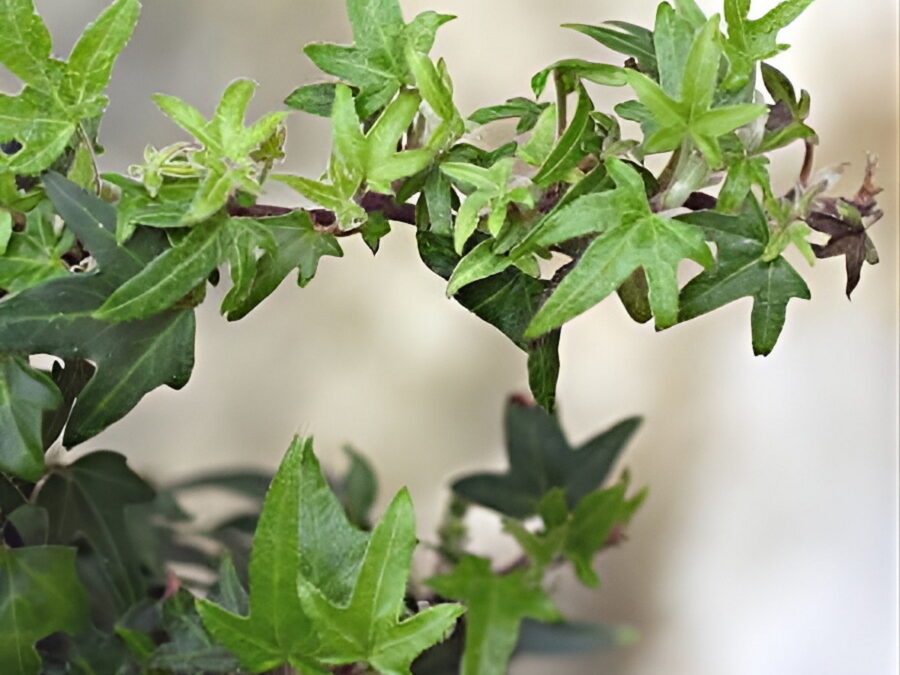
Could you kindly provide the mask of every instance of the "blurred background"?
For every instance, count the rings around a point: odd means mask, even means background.
[[[824,261],[805,271],[815,299],[790,305],[786,331],[771,358],[753,358],[750,346],[749,300],[661,334],[632,322],[612,300],[571,323],[563,339],[559,406],[571,438],[578,442],[625,416],[641,412],[647,420],[625,458],[638,484],[650,484],[652,494],[631,528],[629,543],[603,557],[601,592],[583,592],[567,574],[556,580],[561,604],[575,617],[631,624],[643,638],[632,648],[555,663],[546,659],[516,662],[513,674],[716,675],[888,675],[897,669],[898,50],[896,1],[820,0],[782,37],[796,48],[774,62],[813,96],[812,124],[821,135],[818,166],[851,161],[842,189],[855,193],[868,150],[881,155],[886,217],[873,232],[883,263],[866,269],[852,303],[845,299],[843,261]],[[370,457],[382,476],[382,504],[403,484],[412,488],[422,538],[431,539],[445,502],[447,477],[504,464],[500,415],[507,395],[527,388],[524,356],[499,334],[444,297],[444,285],[419,262],[411,229],[400,224],[374,259],[361,242],[348,242],[345,259],[325,259],[314,282],[302,292],[290,282],[240,324],[229,325],[216,314],[217,294],[200,311],[196,370],[184,392],[155,391],[126,419],[84,447],[121,449],[136,467],[160,482],[219,466],[274,468],[294,433],[313,433],[326,465],[342,467],[341,444],[351,442]],[[342,1],[334,0],[146,0],[142,21],[115,74],[104,132],[104,169],[122,170],[140,159],[144,143],[166,145],[181,135],[154,107],[149,94],[160,91],[181,96],[209,113],[224,86],[237,75],[261,82],[253,113],[276,109],[294,86],[321,78],[299,50],[310,40],[350,41]],[[529,75],[559,58],[620,59],[583,36],[556,28],[561,23],[622,19],[651,26],[657,0],[402,0],[408,18],[427,8],[460,15],[441,31],[434,53],[447,58],[463,113],[528,92]],[[291,117],[287,170],[314,176],[324,168],[330,143],[327,121],[299,115]],[[37,0],[63,53],[106,0]],[[511,555],[494,519],[480,512],[472,515],[476,550]],[[778,187],[789,188],[801,159],[797,148],[779,153],[773,168]],[[486,141],[500,140],[513,130],[500,126]],[[720,11],[719,0],[700,1],[705,10]],[[755,0],[760,13],[777,3]],[[598,90],[598,104],[615,100]]]

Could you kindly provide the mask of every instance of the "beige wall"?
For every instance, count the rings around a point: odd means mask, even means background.
[[[867,270],[852,303],[844,299],[842,265],[832,260],[807,273],[815,300],[791,305],[787,330],[771,359],[754,359],[749,344],[749,305],[745,302],[662,334],[630,323],[616,303],[607,303],[574,322],[563,339],[562,416],[576,440],[625,415],[642,412],[648,420],[626,460],[639,482],[652,486],[651,498],[631,529],[631,542],[604,559],[602,592],[584,594],[565,576],[558,587],[578,616],[630,622],[644,634],[635,649],[555,667],[560,674],[779,675],[888,675],[896,662],[897,241],[897,7],[892,0],[820,0],[785,36],[797,49],[776,62],[813,93],[813,122],[823,138],[820,163],[854,162],[845,188],[854,189],[867,149],[883,156],[886,218],[874,233],[884,262]],[[444,478],[475,467],[502,467],[500,416],[505,394],[525,387],[524,358],[499,335],[444,298],[442,284],[419,264],[409,229],[399,225],[376,259],[354,241],[343,260],[326,260],[313,284],[303,292],[288,284],[241,324],[228,325],[215,314],[215,298],[201,310],[195,375],[183,393],[155,392],[128,418],[88,445],[126,450],[135,465],[161,480],[222,464],[274,466],[294,432],[315,433],[321,455],[337,463],[342,442],[354,442],[379,465],[386,494],[409,484],[417,503],[422,537],[430,537],[445,497]],[[337,0],[145,0],[144,19],[116,74],[105,131],[106,167],[120,169],[138,159],[144,142],[168,143],[178,136],[148,100],[155,90],[181,95],[209,110],[227,81],[241,74],[261,81],[256,112],[274,108],[294,86],[318,77],[298,49],[312,39],[343,41],[350,35]],[[463,111],[527,91],[529,74],[557,58],[609,56],[586,38],[554,28],[563,21],[653,20],[653,0],[404,0],[408,15],[429,7],[461,15],[442,31],[435,51],[448,59]],[[328,151],[328,127],[320,120],[297,116],[290,121],[290,170],[312,175],[321,170]],[[83,23],[105,3],[101,0],[37,0],[66,49]],[[784,187],[800,160],[791,150],[779,156],[775,176]],[[496,524],[479,516],[479,550],[491,550]],[[546,673],[548,662],[516,665],[518,675]]]

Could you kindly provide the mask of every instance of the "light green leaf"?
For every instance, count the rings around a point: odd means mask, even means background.
[[[653,33],[645,28],[622,22],[607,22],[606,26],[593,26],[581,24],[563,24],[564,28],[572,29],[588,36],[615,51],[636,58],[644,72],[656,72],[657,62],[653,41]]]
[[[758,19],[749,20],[750,2],[746,0],[724,0],[724,12],[728,27],[728,38],[725,44],[725,51],[729,61],[729,72],[724,84],[729,90],[736,90],[746,85],[755,71],[756,63],[774,56],[788,47],[777,42],[778,33],[794,21],[812,4],[813,0],[785,0]]]
[[[285,100],[285,105],[293,109],[298,110],[322,117],[330,117],[332,112],[336,88],[336,84],[328,82],[306,85],[296,88]]]
[[[87,597],[77,577],[75,563],[76,552],[74,548],[55,546],[43,546],[12,549],[0,545],[0,623],[3,627],[0,637],[0,661],[9,675],[37,675],[41,670],[41,660],[34,646],[35,642],[57,632],[77,633],[87,624]]]
[[[115,0],[95,21],[87,27],[70,54],[60,89],[61,93],[71,105],[77,106],[103,93],[107,86],[116,60],[129,41],[139,18],[140,4],[138,0]]]
[[[685,67],[694,37],[694,28],[687,19],[683,18],[666,1],[658,6],[653,40],[658,63],[660,85],[666,94],[676,100],[682,99],[682,80],[686,73]]]
[[[62,404],[62,396],[52,380],[45,374],[30,367],[25,358],[0,352],[0,442],[0,468],[3,472],[35,483],[42,476],[44,465],[44,448],[42,434],[42,421],[44,412],[53,410]]]
[[[300,514],[302,494],[301,486],[306,470],[305,457],[313,455],[311,439],[302,440],[297,438],[288,450],[267,494],[254,537],[249,570],[250,583],[249,616],[241,616],[208,600],[197,599],[197,609],[205,626],[215,639],[238,657],[243,667],[252,672],[262,672],[288,663],[309,673],[324,671],[315,665],[312,655],[317,645],[316,633],[295,592],[301,561],[300,539],[301,533]]]
[[[535,125],[531,136],[528,141],[519,147],[517,151],[518,157],[532,166],[541,166],[552,151],[556,140],[557,118],[557,109],[554,104],[545,108],[541,113]]]
[[[677,321],[678,309],[677,267],[682,260],[689,258],[705,266],[712,266],[713,259],[699,229],[681,222],[653,214],[646,200],[642,181],[636,171],[617,159],[611,158],[607,162],[607,169],[614,178],[619,189],[623,190],[634,205],[643,204],[628,213],[622,214],[624,218],[610,226],[589,245],[577,264],[565,277],[531,322],[525,335],[536,337],[562,325],[601,301],[617,289],[639,268],[643,268],[648,280],[650,304],[659,329],[669,327]]]
[[[298,587],[303,607],[315,626],[321,642],[315,656],[324,663],[338,665],[366,662],[382,675],[408,675],[412,663],[419,654],[446,637],[464,610],[459,605],[445,604],[426,609],[405,620],[400,620],[413,550],[416,544],[414,517],[409,493],[404,490],[398,494],[372,533],[349,599],[344,602],[335,602],[303,576]]]
[[[55,75],[51,60],[52,42],[48,29],[36,11],[32,0],[0,0],[0,41],[3,45],[0,55],[0,62],[25,83],[48,94],[53,91]]]
[[[591,127],[592,123],[590,113],[593,108],[593,104],[585,89],[581,86],[578,91],[578,105],[571,121],[563,134],[533,179],[534,183],[545,187],[553,183],[565,180],[568,174],[586,154],[582,146],[584,137]]]
[[[516,645],[522,620],[530,618],[553,623],[561,618],[547,595],[527,580],[525,571],[518,571],[502,575],[496,574],[490,569],[490,562],[485,559],[468,556],[449,574],[428,579],[427,584],[443,596],[464,602],[466,607],[466,638],[461,671],[461,675],[504,675],[507,671],[508,662]]]

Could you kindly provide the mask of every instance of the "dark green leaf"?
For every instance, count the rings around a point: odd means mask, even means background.
[[[631,418],[620,423],[577,448],[573,448],[565,438],[556,419],[540,407],[522,405],[514,400],[507,404],[505,422],[507,451],[510,467],[505,474],[486,473],[473,475],[456,481],[452,486],[455,493],[470,501],[515,518],[524,518],[537,513],[538,504],[552,489],[563,488],[568,505],[573,508],[583,497],[604,483],[625,445],[640,425],[640,418]]]

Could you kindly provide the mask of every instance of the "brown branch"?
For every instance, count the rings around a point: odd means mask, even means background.
[[[233,199],[227,205],[228,214],[233,217],[263,218],[283,216],[291,213],[300,211],[308,214],[316,226],[325,229],[339,236],[343,234],[355,233],[356,230],[344,232],[338,231],[336,227],[337,220],[334,213],[325,209],[304,209],[262,204],[243,206]],[[369,213],[380,213],[390,220],[415,225],[416,221],[416,207],[411,204],[399,204],[395,202],[392,196],[373,192],[366,192],[360,200],[360,206]]]

